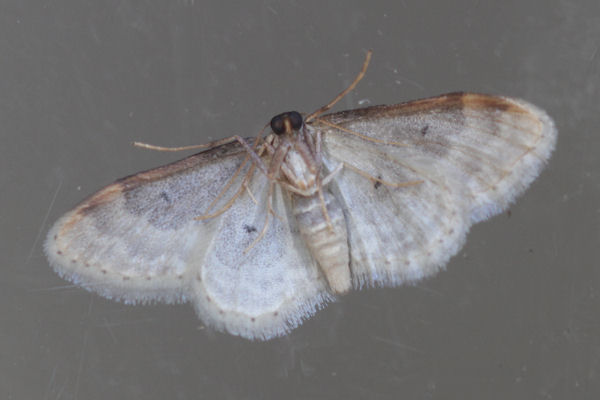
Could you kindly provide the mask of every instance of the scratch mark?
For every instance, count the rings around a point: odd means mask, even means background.
[[[598,46],[596,46],[589,59],[589,62],[592,63],[596,57],[598,50]]]
[[[29,290],[28,292],[32,293],[45,292],[61,290],[69,289],[92,288],[96,286],[100,286],[104,283],[100,282],[99,282],[97,283],[78,284],[62,285],[54,286],[46,288],[36,289]]]
[[[131,325],[138,324],[146,323],[150,323],[154,322],[157,318],[142,318],[142,319],[123,321],[117,321],[113,322],[105,321],[105,322],[102,326],[108,329],[110,327],[115,327]]]
[[[67,385],[68,379],[65,379],[65,380],[60,390],[57,394],[56,399],[60,399],[62,396],[65,390]]]
[[[39,229],[37,235],[35,239],[28,255],[25,261],[27,264],[32,257],[35,249],[47,222],[47,220],[53,207],[56,200],[58,194],[61,188],[63,183],[62,177],[59,182],[58,186],[51,201],[45,216]]]
[[[78,398],[78,393],[80,382],[81,374],[83,370],[83,366],[85,358],[85,352],[87,345],[89,333],[89,324],[84,333],[81,350],[79,363],[78,370],[75,383],[74,398]],[[90,301],[87,314],[87,318],[91,315],[92,308],[94,300],[94,297],[90,297]]]
[[[116,345],[118,342],[115,335],[114,334],[112,328],[111,330],[111,325],[107,319],[105,317],[103,326],[106,328],[110,335],[113,340],[113,341]]]
[[[427,293],[435,295],[440,297],[444,297],[445,295],[445,294],[441,292],[425,286],[421,285],[415,285],[416,288],[421,290]]]
[[[45,292],[61,290],[70,289],[77,289],[79,290],[81,286],[72,284],[70,285],[66,285],[54,286],[46,288],[38,289],[33,289],[27,291],[30,293],[34,293]]]
[[[82,373],[85,356],[85,349],[87,345],[88,337],[88,329],[86,329],[86,330],[83,337],[79,363],[78,370],[75,383],[74,398],[78,398],[78,393],[80,382],[81,373]]]
[[[52,373],[45,392],[43,399],[48,399],[49,391],[50,393],[51,389],[53,386],[56,376],[56,372],[58,365],[55,365],[52,371]]]
[[[383,343],[392,345],[396,347],[415,352],[421,354],[426,354],[425,353],[414,347],[395,341],[394,341],[377,336],[375,336],[372,338]]]

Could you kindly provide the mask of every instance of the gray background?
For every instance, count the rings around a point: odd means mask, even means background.
[[[307,2],[247,2],[235,5],[220,1],[60,1],[26,2],[6,0],[0,7],[0,397],[15,399],[263,399],[352,398],[517,399],[593,399],[600,394],[600,275],[597,256],[600,245],[600,109],[600,6],[598,1],[547,1]],[[546,109],[558,124],[559,141],[551,163],[509,212],[474,227],[463,250],[450,262],[446,271],[415,286],[352,293],[326,308],[288,336],[268,342],[253,342],[204,329],[189,305],[124,306],[67,284],[53,273],[42,254],[42,242],[51,223],[86,196],[117,178],[181,157],[130,147],[134,139],[161,145],[196,144],[234,134],[253,136],[274,114],[291,109],[310,112],[328,101],[351,81],[361,65],[366,49],[375,50],[371,67],[356,91],[346,97],[336,109],[404,101],[461,89],[522,97]]]

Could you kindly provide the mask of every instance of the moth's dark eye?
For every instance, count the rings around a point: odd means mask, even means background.
[[[272,130],[275,134],[279,135],[283,134],[286,130],[286,121],[288,121],[290,126],[292,130],[299,130],[302,126],[303,122],[303,118],[299,113],[295,111],[283,113],[272,118],[270,125]]]
[[[297,130],[301,128],[303,123],[303,119],[301,115],[297,112],[293,111],[288,113],[289,118],[291,123],[292,129]]]
[[[272,118],[271,122],[270,123],[272,131],[276,134],[279,135],[283,134],[285,132],[284,115],[286,114],[279,114]]]

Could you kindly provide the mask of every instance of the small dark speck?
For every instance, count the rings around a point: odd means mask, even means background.
[[[379,187],[381,187],[382,183],[380,181],[376,181],[373,186],[376,191]],[[376,178],[381,180],[382,178],[381,174],[380,176],[379,174]]]
[[[103,269],[100,271],[104,274],[107,274],[107,270]]]
[[[76,259],[72,259],[71,261],[72,263],[76,263],[78,261]]]
[[[57,251],[58,256],[59,255],[62,255],[63,254],[62,251],[58,250],[60,251]]]
[[[429,127],[429,125],[425,125],[421,130],[421,134],[424,136],[428,133]]]
[[[58,239],[57,238],[57,235],[54,235],[54,240]]]
[[[222,314],[220,315],[224,314],[224,311],[223,310],[219,310],[219,314]]]
[[[254,322],[255,322],[255,318],[253,317],[251,317],[251,321]]]
[[[508,219],[509,218],[510,218],[512,214],[511,210],[509,210],[511,209],[507,210],[506,214]]]
[[[171,200],[168,194],[164,191],[163,190],[160,194],[160,196],[165,202],[170,203],[171,201]]]
[[[123,281],[126,281],[130,279],[130,277],[126,276],[124,276],[123,279]]]
[[[257,231],[256,227],[248,225],[244,225],[243,227],[246,232],[249,233],[255,232]]]
[[[272,314],[276,317],[278,316],[278,312],[276,311]]]
[[[211,298],[208,296],[206,296],[207,301],[210,302],[211,302]]]
[[[146,279],[147,281],[148,279],[148,281],[152,279],[152,277],[151,276],[147,276]]]
[[[534,250],[530,248],[528,251],[530,252],[528,253],[533,253],[534,251]]]

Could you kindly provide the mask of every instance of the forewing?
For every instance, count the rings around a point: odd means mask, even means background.
[[[542,110],[521,100],[484,95],[456,93],[392,106],[379,106],[327,115],[320,118],[331,124],[338,125],[342,130],[315,121],[315,129],[323,129],[323,151],[326,168],[332,169],[341,162],[361,170],[362,175],[346,167],[331,184],[331,188],[344,204],[349,231],[351,262],[355,285],[395,285],[433,274],[459,250],[470,225],[504,210],[536,177],[553,150],[556,138],[556,130],[552,121]],[[399,187],[369,179],[363,175],[368,175],[390,183],[421,181],[406,187]]]
[[[208,150],[171,164],[124,178],[100,190],[57,221],[50,231],[45,244],[45,251],[52,266],[64,278],[110,298],[117,298],[129,302],[160,300],[169,302],[185,300],[187,296],[186,276],[192,263],[197,263],[192,258],[199,244],[210,241],[215,233],[211,228],[212,220],[200,221],[194,219],[206,213],[211,203],[231,179],[244,160],[247,154],[236,142]],[[227,198],[232,196],[231,190],[222,197]],[[236,182],[232,187],[239,187],[239,175]],[[247,166],[240,175],[244,176]]]

